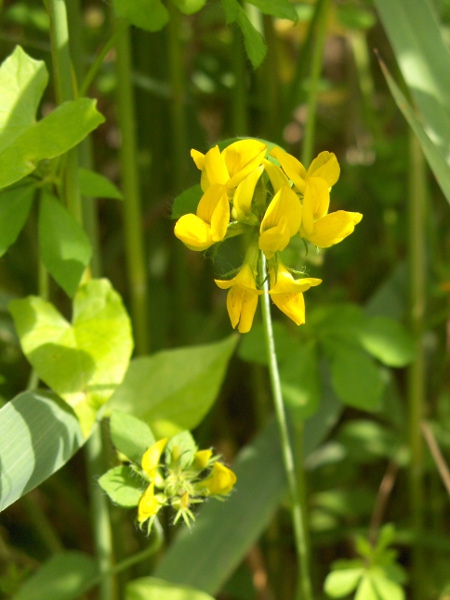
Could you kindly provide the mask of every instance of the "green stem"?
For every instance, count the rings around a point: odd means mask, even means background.
[[[418,141],[411,132],[410,139],[409,215],[409,271],[410,293],[410,323],[417,347],[416,359],[410,367],[408,375],[409,433],[410,460],[409,477],[409,487],[412,525],[418,537],[423,529],[424,521],[424,447],[421,431],[421,422],[424,418],[425,398],[425,358],[423,344],[425,306],[426,302],[425,287],[426,260],[425,237],[426,176],[424,158]],[[416,598],[423,598],[423,577],[426,566],[422,549],[416,545],[413,556],[414,568],[414,581],[412,586]]]
[[[138,170],[136,158],[138,154],[136,135],[136,125],[131,64],[131,49],[129,27],[124,27],[123,21],[116,19],[115,24],[116,32],[123,32],[116,38],[117,64],[117,85],[118,119],[122,140],[120,154],[122,173],[122,182],[125,199],[124,204],[124,220],[125,242],[128,276],[131,299],[131,308],[137,354],[142,355],[148,353],[150,341],[149,334],[148,305],[148,289],[142,225],[140,187]]]
[[[297,478],[299,473],[304,468],[295,469],[294,456],[288,429],[287,418],[281,390],[281,383],[277,359],[270,306],[269,285],[267,277],[263,286],[264,291],[262,305],[264,334],[268,360],[271,387],[279,430],[284,464],[289,492],[292,505],[292,515],[296,550],[299,563],[300,576],[297,588],[297,600],[313,600],[313,595],[310,574],[309,553],[304,518],[305,506]],[[261,252],[260,263],[260,273],[266,273],[266,259]]]
[[[87,469],[88,473],[92,528],[94,536],[94,541],[100,578],[99,600],[114,600],[116,593],[115,581],[112,574],[113,556],[113,544],[108,503],[107,498],[97,481],[99,476],[105,472],[102,445],[101,424],[96,426],[86,444]]]
[[[307,116],[302,147],[302,161],[306,166],[310,164],[313,156],[317,105],[317,99],[322,68],[323,58],[327,29],[328,16],[330,7],[330,0],[320,0],[317,6],[318,16],[315,33],[315,40],[311,65],[311,69],[308,86],[307,111]]]

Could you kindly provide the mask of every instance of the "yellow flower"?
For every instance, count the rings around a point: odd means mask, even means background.
[[[225,495],[230,493],[234,486],[237,479],[235,473],[221,463],[215,462],[211,474],[199,484],[199,488],[206,488],[210,495]]]
[[[303,200],[303,206],[302,221],[300,229],[300,236],[321,248],[326,248],[338,243],[353,232],[355,225],[361,221],[362,217],[362,213],[349,212],[341,210],[327,215],[329,206],[330,199],[328,182],[321,177],[308,177],[305,189]]]
[[[294,279],[292,275],[280,261],[277,270],[270,268],[270,288],[269,293],[271,296],[272,300],[279,309],[298,325],[305,324],[305,305],[303,296],[303,292],[307,291],[312,286],[316,286],[321,283],[321,279],[309,278]]]
[[[196,451],[194,458],[194,467],[201,470],[205,468],[208,464],[211,457],[213,453],[211,449],[207,449],[207,450]]]
[[[304,194],[308,178],[313,177],[320,177],[325,180],[330,188],[337,182],[340,172],[339,164],[334,154],[326,151],[319,154],[312,162],[307,171],[302,163],[279,147],[276,147],[269,153],[277,159],[288,178],[292,181],[294,185],[301,194]]]
[[[190,213],[183,216],[176,222],[174,233],[189,249],[196,251],[201,251],[206,249],[216,242],[222,241],[225,236],[230,219],[230,206],[225,187],[218,184],[214,184],[208,188],[201,198],[197,208],[196,215]]]
[[[258,296],[263,293],[256,288],[255,277],[252,269],[248,263],[245,263],[237,275],[230,280],[215,280],[215,283],[222,289],[229,289],[227,297],[227,308],[233,329],[238,325],[238,331],[241,333],[247,333],[251,328],[258,301]]]
[[[201,184],[202,190],[206,191],[211,185],[218,184],[225,187],[228,190],[233,190],[255,169],[260,166],[268,146],[264,143],[254,139],[245,139],[233,143],[227,146],[221,153],[218,146],[211,148],[205,155],[193,149],[191,151],[191,155],[198,169],[202,171]]]
[[[233,198],[233,204],[232,215],[234,219],[245,222],[246,221],[250,223],[255,222],[256,225],[258,222],[257,218],[252,213],[252,203],[254,196],[256,186],[259,179],[265,168],[261,165],[261,166],[253,170],[236,188]]]
[[[138,507],[138,522],[142,523],[149,519],[157,514],[162,505],[162,504],[154,493],[154,483],[152,482],[148,487],[142,496],[139,502]]]
[[[268,259],[272,258],[276,252],[284,250],[288,244],[292,236],[298,233],[300,227],[302,216],[302,207],[298,196],[291,190],[289,186],[283,186],[276,194],[270,203],[262,220],[260,228],[259,247]]]
[[[161,455],[167,443],[168,438],[163,438],[157,442],[152,445],[144,454],[142,458],[141,465],[144,472],[151,478],[153,478],[157,470],[159,463]]]

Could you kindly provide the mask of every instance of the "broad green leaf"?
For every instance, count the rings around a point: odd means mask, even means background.
[[[192,436],[189,431],[183,431],[171,438],[167,444],[165,450],[166,464],[170,464],[172,460],[179,460],[181,468],[186,468],[191,465],[194,459],[194,455],[198,448]]]
[[[69,297],[73,297],[91,257],[92,251],[88,236],[76,220],[56,197],[47,192],[42,192],[40,201],[39,220],[39,235],[40,255],[46,268],[58,284],[62,287]]]
[[[360,333],[365,326],[365,316],[362,310],[359,306],[352,304],[336,304],[338,305],[326,306],[317,309],[312,312],[309,318],[308,323],[320,337],[327,336],[331,336],[353,340],[359,339]]]
[[[169,14],[161,0],[133,0],[131,3],[130,0],[113,0],[113,6],[118,17],[122,17],[128,20],[134,25],[148,31],[152,32],[161,30],[167,23],[169,19]]]
[[[10,185],[34,171],[39,161],[54,158],[68,151],[79,143],[105,119],[96,109],[96,101],[84,97],[79,99],[61,104],[49,115],[40,121],[31,125],[12,142],[0,152],[0,188]]]
[[[198,184],[189,188],[176,197],[172,206],[171,219],[177,219],[186,214],[191,213],[196,214],[197,207],[203,193],[200,185]]]
[[[174,582],[188,584],[215,595],[254,545],[267,526],[286,491],[285,480],[278,430],[275,422],[271,421],[267,427],[247,446],[242,449],[232,467],[237,476],[236,488],[225,503],[211,502],[202,506],[198,514],[196,525],[189,531],[185,529],[181,531],[157,567],[155,575]],[[333,393],[328,391],[323,397],[319,410],[305,422],[304,435],[304,456],[308,455],[324,438],[339,418],[342,408]]]
[[[384,381],[380,370],[371,357],[354,345],[349,343],[326,340],[324,347],[326,353],[330,360],[332,382],[336,393],[343,403],[356,408],[369,411],[375,411],[380,407],[384,385]]]
[[[125,600],[214,600],[213,597],[206,593],[189,586],[183,585],[175,585],[172,583],[152,577],[142,577],[127,584],[125,596]]]
[[[110,427],[111,437],[115,448],[129,459],[140,465],[142,457],[145,452],[155,441],[154,437],[148,425],[141,420],[129,414],[114,410],[111,415],[110,422]]]
[[[315,342],[308,342],[292,350],[290,357],[281,365],[280,372],[283,398],[291,413],[294,421],[302,421],[313,414],[317,409],[320,400],[321,386],[320,382],[317,349]]]
[[[79,179],[80,191],[83,195],[95,198],[109,198],[122,200],[123,196],[119,189],[108,179],[102,175],[93,171],[87,169],[81,168],[79,170]]]
[[[372,581],[370,577],[366,571],[358,587],[354,600],[382,600],[372,585]]]
[[[182,13],[187,14],[193,14],[197,12],[206,4],[206,0],[173,0],[175,5]]]
[[[83,431],[87,436],[99,409],[109,398],[122,380],[127,368],[132,349],[132,339],[130,322],[120,297],[107,279],[90,281],[79,288],[74,298],[73,323],[69,323],[56,309],[53,305],[39,297],[32,296],[10,302],[10,308],[24,353],[42,380],[67,402],[71,405],[79,418]]]
[[[243,35],[246,52],[252,64],[255,69],[261,64],[265,56],[267,49],[267,47],[260,33],[256,30],[243,9],[240,6],[239,9],[236,21],[240,28]]]
[[[97,562],[94,558],[84,553],[73,551],[69,551],[55,554],[33,575],[27,580],[12,600],[56,600],[78,600],[92,586],[92,582],[98,576]]]
[[[199,424],[217,397],[227,366],[236,345],[238,337],[233,335],[223,341],[201,346],[196,346],[159,352],[151,356],[134,359],[131,363],[122,385],[119,386],[109,404],[109,408],[122,410],[145,420],[151,427],[156,437],[164,437],[185,429],[190,430]]]
[[[11,245],[15,242],[27,219],[32,203],[35,191],[35,186],[28,183],[27,184],[3,190],[0,193],[0,256],[2,256]]]
[[[363,567],[347,569],[333,571],[327,575],[324,584],[324,590],[327,594],[329,596],[333,598],[340,598],[349,594],[355,590],[364,571]]]
[[[262,324],[255,324],[249,333],[243,336],[238,348],[238,355],[242,360],[263,365],[268,365],[267,352],[264,337],[264,332]],[[298,339],[291,334],[288,329],[286,323],[278,321],[273,323],[273,328],[278,362],[281,364],[288,359],[299,344]]]
[[[127,508],[136,507],[146,488],[145,481],[135,472],[128,466],[116,466],[103,474],[97,482],[108,495],[112,501],[120,506]]]
[[[257,7],[263,14],[269,15],[280,18],[288,19],[293,21],[297,21],[297,13],[294,7],[295,6],[288,1],[290,0],[246,0],[250,3]]]
[[[365,350],[385,364],[392,367],[403,367],[411,363],[414,359],[416,352],[415,342],[411,334],[399,323],[393,320],[382,317],[374,317],[367,320],[366,324],[360,335],[360,341]]]
[[[9,145],[35,122],[35,116],[42,95],[47,84],[48,78],[47,70],[44,62],[35,60],[28,56],[21,47],[17,46],[11,55],[0,65],[0,96],[2,100],[2,109],[0,113],[0,152]]]
[[[380,600],[405,600],[405,595],[404,590],[395,582],[389,579],[383,574],[378,572],[371,574],[372,584],[376,591]]]
[[[0,511],[4,509],[45,480],[65,464],[84,442],[83,436],[77,419],[73,412],[62,400],[45,391],[24,392],[0,408],[0,460],[2,467],[0,471]]]
[[[372,463],[380,460],[380,458],[392,458],[395,451],[399,446],[396,434],[380,424],[375,422],[364,419],[356,419],[343,424],[337,435],[336,440],[345,446],[349,459],[360,464]]]
[[[237,0],[222,0],[222,5],[225,13],[226,23],[228,25],[237,21],[238,16],[240,8],[240,6]]]
[[[430,138],[422,124],[418,119],[414,111],[397,85],[385,66],[381,63],[384,74],[390,90],[397,105],[418,139],[425,156],[447,201],[450,202],[450,167],[446,153],[435,143],[435,140]]]

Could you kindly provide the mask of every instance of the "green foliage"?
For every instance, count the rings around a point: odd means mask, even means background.
[[[166,445],[165,452],[166,461],[169,465],[172,460],[174,460],[179,463],[182,468],[185,468],[192,464],[197,447],[196,443],[191,434],[187,431],[184,431],[172,437]]]
[[[362,537],[358,537],[356,542],[357,550],[361,557],[360,559],[344,560],[337,561],[332,565],[333,571],[327,576],[324,586],[325,591],[331,598],[340,598],[346,596],[355,591],[355,600],[404,600],[405,594],[402,585],[407,580],[403,568],[396,563],[397,553],[389,547],[395,539],[394,528],[390,525],[386,525],[381,529],[377,543],[374,547]]]
[[[80,225],[67,209],[51,194],[47,192],[42,192],[40,201],[39,222],[39,237],[41,258],[47,270],[70,297],[73,297],[77,289],[84,271],[90,260],[92,253],[91,246],[87,235]]]
[[[29,182],[0,191],[0,255],[1,257],[16,240],[25,223],[32,205],[35,189]]]
[[[6,100],[0,123],[2,138],[0,145],[0,188],[13,184],[35,170],[40,160],[56,158],[78,144],[105,119],[95,108],[96,100],[82,98],[60,105],[49,115],[36,123],[35,114],[48,78],[46,69],[43,62],[32,59],[18,46],[0,68],[0,93]]]
[[[113,502],[120,506],[127,508],[136,507],[146,487],[146,482],[135,472],[127,466],[118,466],[109,470],[99,479],[98,483],[107,494]]]
[[[119,452],[132,461],[139,464],[145,451],[156,441],[148,425],[141,420],[126,413],[114,410],[111,415],[110,420],[110,426],[111,438],[114,445]]]
[[[72,406],[79,419],[86,436],[90,430],[99,409],[109,398],[121,382],[127,368],[132,349],[132,339],[129,319],[120,298],[107,280],[92,280],[79,288],[74,298],[73,323],[69,323],[52,304],[34,296],[11,302],[10,307],[24,353],[43,381]]]
[[[227,366],[236,345],[237,337],[233,335],[220,342],[196,347],[190,347],[159,352],[151,356],[133,359],[124,380],[114,394],[109,406],[139,417],[149,424],[157,437],[163,437],[184,429],[191,429],[199,424],[217,397]]]
[[[44,391],[33,391],[20,394],[0,409],[0,459],[2,467],[0,474],[0,511],[4,509],[45,480],[66,463],[81,446],[84,440],[78,420],[70,408],[56,396]]]
[[[132,3],[127,0],[113,0],[114,9],[118,17],[126,18],[132,24],[145,30],[152,32],[162,29],[167,23],[169,19],[169,14],[161,0],[136,0]]]
[[[134,580],[127,585],[125,600],[159,600],[164,597],[165,600],[213,600],[212,596],[201,591],[185,585],[175,585],[166,581],[152,577],[143,577]]]
[[[243,35],[245,48],[248,56],[254,68],[258,67],[264,59],[267,49],[265,44],[261,35],[251,22],[245,11],[236,0],[223,0],[223,6],[225,11],[227,24],[237,23]]]
[[[110,198],[122,200],[123,196],[119,189],[108,179],[102,175],[88,169],[80,168],[79,171],[79,179],[80,191],[83,195],[95,198]]]
[[[171,216],[172,219],[177,219],[186,214],[191,213],[195,214],[197,207],[202,195],[201,185],[197,184],[184,191],[179,195],[175,199],[172,207]]]
[[[182,13],[187,14],[193,14],[199,11],[205,4],[207,0],[173,0],[175,5]]]
[[[14,595],[13,600],[45,600],[50,597],[54,600],[75,600],[81,597],[91,586],[98,573],[97,564],[94,558],[84,553],[73,551],[54,554],[42,567],[39,571],[27,580],[18,593]]]

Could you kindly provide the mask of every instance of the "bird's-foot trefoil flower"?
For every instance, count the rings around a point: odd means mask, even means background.
[[[284,250],[293,236],[298,233],[300,227],[302,215],[302,207],[298,196],[287,186],[283,186],[276,194],[268,206],[260,227],[259,247],[268,259],[272,258],[276,252]]]
[[[356,224],[360,222],[362,218],[362,214],[353,212],[349,212],[341,210],[328,214],[330,199],[328,182],[321,177],[314,177],[308,178],[303,199],[303,204],[302,221],[299,234],[305,239],[320,248],[326,248],[338,243],[353,232]]]
[[[264,292],[257,289],[255,278],[255,272],[248,262],[244,264],[236,276],[229,280],[223,280],[215,279],[215,283],[222,289],[228,289],[227,302],[227,307],[231,323],[234,329],[237,325],[239,333],[245,333],[250,331],[252,325],[258,302],[258,296]]]
[[[321,152],[312,162],[307,171],[300,161],[280,148],[276,147],[269,153],[278,160],[285,174],[292,182],[295,187],[301,194],[305,194],[306,183],[310,177],[320,177],[325,180],[330,188],[336,183],[339,178],[340,172],[339,164],[334,153],[326,152]]]
[[[290,271],[279,261],[276,265],[271,265],[269,269],[270,279],[270,288],[269,293],[274,304],[296,324],[300,325],[305,323],[305,306],[303,293],[313,286],[319,285],[322,280],[315,278],[306,278],[294,279]]]

